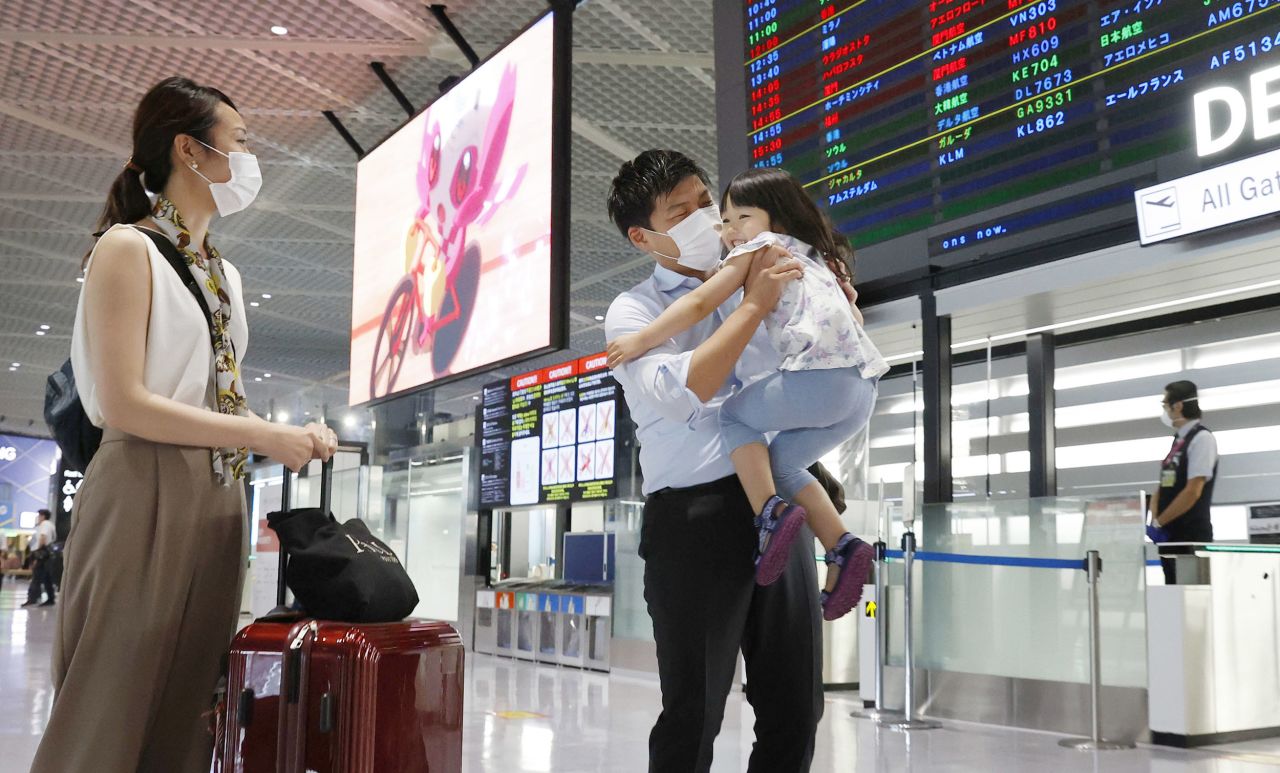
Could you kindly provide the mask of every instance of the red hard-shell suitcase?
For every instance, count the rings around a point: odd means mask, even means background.
[[[224,773],[450,773],[461,771],[464,648],[458,633],[447,623],[413,619],[394,623],[354,624],[306,618],[278,621],[269,618],[252,623],[236,635],[230,653],[215,770]],[[322,507],[327,509],[331,466],[326,464],[322,481]],[[286,469],[283,508],[289,507],[289,476]],[[283,607],[283,583],[277,595]],[[282,553],[281,584],[285,564]]]

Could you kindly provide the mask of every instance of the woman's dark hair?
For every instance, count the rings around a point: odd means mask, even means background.
[[[709,175],[694,161],[679,151],[655,149],[643,152],[634,159],[623,164],[612,182],[607,204],[610,217],[623,236],[627,238],[630,227],[651,228],[653,211],[658,197],[670,194],[682,181],[694,175],[710,188]]]
[[[217,105],[221,103],[236,109],[235,104],[222,92],[214,88],[197,84],[184,77],[171,77],[157,83],[144,95],[137,108],[133,121],[131,158],[113,182],[96,230],[100,232],[118,223],[133,223],[147,216],[152,208],[146,191],[160,192],[166,186],[172,170],[171,154],[174,138],[181,133],[209,143],[209,132],[217,123]]]
[[[1185,419],[1202,419],[1202,411],[1198,401],[1198,388],[1193,382],[1183,380],[1170,383],[1165,388],[1165,402],[1170,406],[1182,402],[1182,414]]]
[[[827,216],[817,207],[794,177],[784,170],[776,168],[756,168],[740,173],[728,184],[721,201],[722,211],[731,200],[734,205],[761,208],[769,214],[772,228],[813,246],[838,278],[853,282],[854,249],[848,239],[834,230]]]

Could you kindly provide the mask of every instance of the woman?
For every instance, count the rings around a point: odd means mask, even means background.
[[[267,422],[248,411],[238,367],[248,342],[240,275],[210,244],[207,231],[215,211],[225,217],[250,205],[260,182],[256,160],[248,151],[246,125],[231,100],[219,91],[181,77],[158,82],[143,98],[134,117],[132,155],[112,185],[99,227],[109,227],[89,256],[72,338],[72,361],[82,402],[91,421],[104,428],[103,443],[86,471],[65,552],[65,579],[52,658],[56,700],[32,772],[205,773],[210,766],[211,740],[204,720],[238,616],[245,551],[244,461],[250,448],[297,470],[313,458],[327,459],[336,449],[335,433],[320,423],[301,428]],[[178,247],[200,288],[211,322],[144,229],[162,234]]]

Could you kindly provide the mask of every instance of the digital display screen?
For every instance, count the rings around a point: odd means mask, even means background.
[[[930,260],[952,253],[992,254],[1013,248],[1025,249],[1062,239],[1064,221],[1109,213],[1108,224],[1134,221],[1133,191],[1159,179],[1158,161],[1180,153],[1207,168],[1230,158],[1232,153],[1197,160],[1193,95],[1226,83],[1249,95],[1249,75],[1280,62],[1280,3],[1275,0],[928,0],[754,0],[746,4],[744,52],[752,165],[783,167],[796,176],[858,249],[919,233]]]
[[[554,51],[556,16],[550,13],[525,31],[359,161],[357,171],[351,346],[350,402],[354,405],[390,396],[557,347],[554,319],[556,266],[553,256],[553,120],[556,114]]]
[[[57,472],[59,456],[57,445],[52,440],[13,435],[0,434],[0,528],[34,528],[37,509],[50,507],[51,479]]]
[[[620,387],[607,368],[607,355],[600,354],[485,385],[475,433],[480,447],[479,503],[481,507],[530,505],[616,498],[622,435],[618,428],[630,420]]]

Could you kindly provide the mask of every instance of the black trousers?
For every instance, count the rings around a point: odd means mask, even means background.
[[[639,553],[645,562],[645,597],[654,628],[663,708],[650,736],[650,772],[689,773],[708,770],[741,649],[747,669],[747,698],[756,713],[755,740],[748,773],[796,773],[810,770],[817,725],[823,713],[821,616],[812,535],[806,527],[795,543],[786,572],[774,585],[762,588],[755,585],[753,559],[756,537],[752,508],[735,476],[689,489],[665,489],[647,497]]]
[[[52,574],[50,570],[50,561],[46,559],[41,561],[34,561],[32,567],[32,575],[28,593],[27,603],[34,603],[39,602],[42,588],[47,597],[47,601],[51,602],[55,601],[55,589]]]

